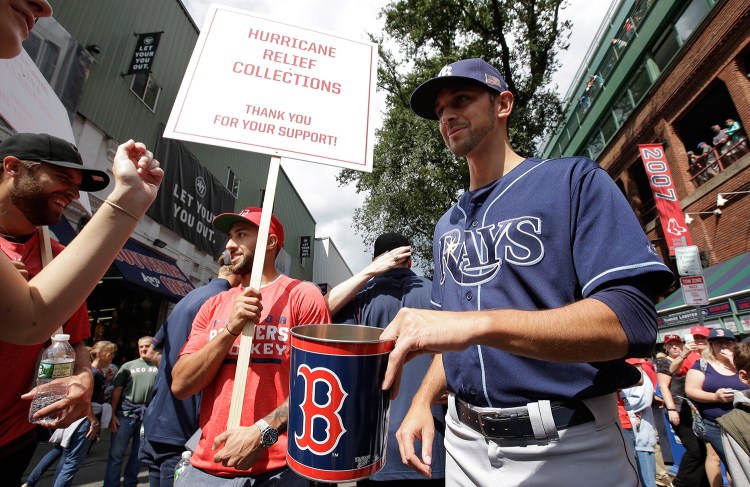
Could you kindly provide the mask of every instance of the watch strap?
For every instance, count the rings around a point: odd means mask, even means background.
[[[259,419],[255,424],[260,430],[261,434],[261,445],[266,448],[273,446],[278,440],[278,430],[276,429],[263,419]]]
[[[255,425],[259,427],[259,428],[262,434],[266,429],[271,427],[269,423],[263,419],[259,419],[259,420],[255,422]]]

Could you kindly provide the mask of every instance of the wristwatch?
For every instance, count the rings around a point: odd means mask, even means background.
[[[275,444],[278,440],[279,433],[278,430],[273,427],[269,424],[264,419],[260,419],[254,424],[260,429],[261,435],[261,445],[266,448],[268,448]]]

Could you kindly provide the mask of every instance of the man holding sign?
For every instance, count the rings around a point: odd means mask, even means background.
[[[172,391],[180,400],[203,390],[200,421],[203,433],[188,470],[177,481],[177,485],[219,485],[234,478],[245,477],[252,486],[282,485],[287,486],[307,485],[308,481],[298,476],[286,467],[286,457],[289,383],[290,329],[300,324],[330,323],[330,316],[324,299],[318,288],[312,284],[289,278],[275,270],[274,260],[283,245],[284,233],[281,221],[272,215],[266,247],[260,292],[248,287],[259,230],[261,208],[248,207],[238,214],[227,213],[217,216],[212,224],[230,237],[226,247],[231,253],[234,272],[242,276],[242,285],[211,298],[202,307],[196,316],[190,336],[173,371]],[[240,344],[240,335],[247,321],[255,322],[251,357],[244,397],[240,427],[226,429]]]

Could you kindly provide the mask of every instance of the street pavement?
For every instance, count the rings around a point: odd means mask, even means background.
[[[73,481],[73,486],[80,487],[102,487],[107,461],[110,444],[110,434],[109,430],[105,430],[101,434],[100,440],[93,444],[86,459],[83,462]],[[23,478],[25,480],[27,475],[32,471],[42,457],[51,449],[51,445],[47,443],[40,443],[30,464]],[[57,464],[53,464],[40,479],[35,487],[51,487],[53,484],[53,478]],[[142,467],[138,477],[138,487],[148,487],[149,485],[147,469]],[[123,461],[123,468],[126,463],[128,456],[127,455]]]
[[[73,481],[73,487],[102,487],[110,444],[110,431],[106,430],[101,433],[100,440],[93,445],[87,457],[83,462]],[[31,462],[24,475],[24,481],[43,456],[51,449],[51,445],[47,443],[40,443]],[[52,487],[54,474],[57,464],[53,464],[44,474],[35,487]],[[138,487],[149,487],[149,482],[147,470],[144,466],[140,472],[138,478]],[[350,482],[338,484],[338,487],[354,487],[355,483]],[[123,468],[127,461],[127,454],[123,461]],[[318,484],[322,486],[330,484]]]

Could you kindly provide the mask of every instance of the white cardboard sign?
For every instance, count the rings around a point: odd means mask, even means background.
[[[680,278],[682,294],[686,305],[700,306],[701,305],[709,305],[709,298],[705,281],[704,276],[700,275],[693,276],[681,277]]]
[[[0,60],[0,113],[13,127],[17,132],[40,133],[50,134],[68,141],[74,143],[75,141],[68,114],[64,106],[28,54],[24,50],[14,58]]]
[[[168,137],[371,172],[373,156],[377,45],[366,41],[349,39],[319,30],[294,25],[242,10],[211,4],[165,130]]]

